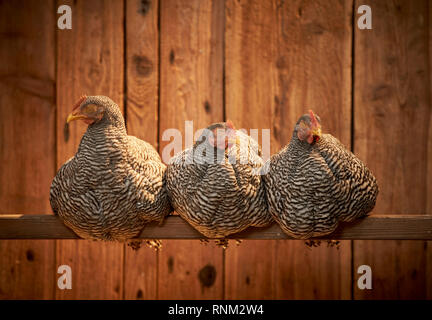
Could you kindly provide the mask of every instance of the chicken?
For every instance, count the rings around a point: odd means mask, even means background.
[[[352,153],[343,146],[336,138],[329,134],[322,134],[320,118],[311,111],[297,121],[290,143],[277,154],[272,156],[264,167],[268,173],[263,177],[266,187],[266,193],[270,212],[286,234],[298,238],[304,239],[326,235],[334,231],[338,225],[339,221],[350,221],[365,216],[374,208],[378,192],[378,187],[376,179],[367,167]]]
[[[174,209],[196,229],[208,238],[221,239],[231,234],[239,232],[250,226],[264,226],[274,221],[268,211],[265,196],[265,191],[260,174],[261,167],[264,163],[260,156],[258,143],[247,135],[240,131],[236,131],[232,123],[228,122],[213,124],[203,131],[196,143],[192,147],[181,152],[172,158],[167,169],[167,189]]]
[[[77,153],[62,166],[57,173],[52,183],[50,193],[50,201],[54,214],[58,215],[66,225],[82,238],[100,240],[125,241],[135,236],[140,232],[147,222],[154,221],[161,221],[170,212],[171,208],[165,187],[164,175],[166,167],[161,161],[159,155],[151,145],[135,137],[127,135],[124,120],[119,107],[110,98],[103,96],[85,96],[80,99],[67,119],[68,123],[74,120],[82,120],[89,125],[81,141]]]

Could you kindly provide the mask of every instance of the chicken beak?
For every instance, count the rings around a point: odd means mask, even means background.
[[[316,127],[318,128],[314,128],[311,132],[312,135],[316,137],[321,138],[322,134],[321,127]]]
[[[88,117],[82,114],[76,113],[78,112],[74,112],[70,114],[69,114],[67,118],[67,123],[71,122],[72,121],[83,119],[88,119]]]

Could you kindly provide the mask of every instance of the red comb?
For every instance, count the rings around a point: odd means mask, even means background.
[[[82,103],[83,102],[88,98],[86,97],[88,96],[85,95],[81,96],[78,102],[77,101],[75,105],[74,105],[72,110],[74,110],[78,108]]]
[[[309,114],[311,119],[312,126],[313,125],[317,127],[319,126],[319,124],[317,120],[313,111],[311,110],[309,110]]]

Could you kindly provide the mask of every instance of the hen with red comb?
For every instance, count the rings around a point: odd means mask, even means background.
[[[351,221],[365,216],[374,208],[378,192],[378,187],[376,179],[364,163],[342,145],[340,141],[331,135],[322,133],[320,117],[310,110],[308,114],[301,116],[297,122],[290,143],[268,161],[265,168],[269,171],[264,177],[267,199],[270,211],[272,215],[286,233],[296,238],[304,239],[326,235],[334,231],[340,221]]]
[[[149,221],[161,221],[172,210],[165,188],[165,174],[166,166],[162,163],[158,153],[149,143],[127,134],[123,116],[117,104],[109,98],[104,96],[82,96],[72,109],[72,113],[68,116],[67,121],[81,120],[88,124],[87,130],[81,140],[77,153],[59,169],[52,183],[50,191],[50,201],[54,214],[58,215],[66,225],[81,237],[87,239],[125,241],[136,236]]]
[[[264,186],[259,172],[264,163],[260,155],[260,148],[256,141],[241,131],[235,129],[231,121],[213,124],[206,128],[193,146],[179,153],[172,158],[167,169],[167,189],[173,206],[176,212],[197,230],[209,238],[223,238],[230,234],[239,232],[250,226],[262,227],[274,221],[267,209]]]

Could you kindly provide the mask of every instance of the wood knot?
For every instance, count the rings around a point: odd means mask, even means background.
[[[306,29],[307,32],[314,35],[321,35],[323,34],[325,30],[324,26],[318,23],[314,22],[312,23],[308,23],[310,24],[305,25]]]
[[[198,277],[200,282],[203,287],[210,287],[214,284],[216,277],[216,269],[211,265],[209,264],[205,266],[199,271]]]
[[[141,4],[138,12],[144,16],[149,12],[151,5],[151,1],[149,0],[141,0]]]
[[[204,108],[206,113],[210,113],[211,111],[211,107],[210,103],[206,100],[204,103]]]
[[[172,48],[169,55],[169,58],[170,64],[174,64],[175,60],[175,54]]]
[[[287,69],[287,65],[285,56],[283,56],[279,57],[276,61],[276,68],[279,69]]]
[[[34,254],[33,250],[30,249],[26,251],[26,259],[31,262],[34,261]]]
[[[174,260],[172,256],[171,255],[168,259],[167,263],[168,267],[168,272],[171,273],[173,272],[174,262]]]
[[[137,74],[144,77],[148,77],[153,71],[153,62],[148,58],[146,56],[134,55],[133,58],[133,62],[134,62]]]
[[[392,91],[391,87],[385,84],[375,86],[372,90],[372,92],[370,100],[372,101],[383,100],[387,98],[392,95]]]
[[[303,8],[301,7],[299,7],[297,12],[297,16],[298,18],[303,16]]]

